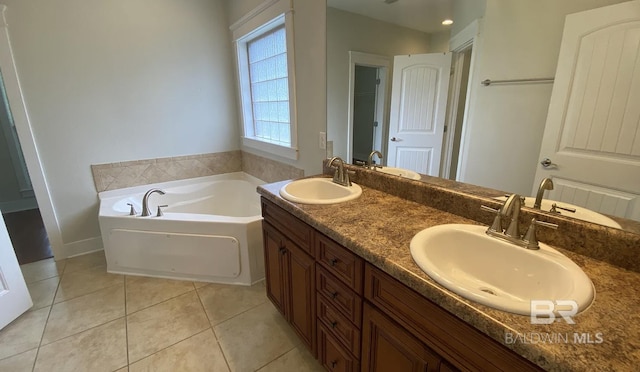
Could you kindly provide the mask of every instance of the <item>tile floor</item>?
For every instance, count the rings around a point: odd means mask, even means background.
[[[0,331],[0,371],[132,371],[321,371],[320,365],[300,343],[294,332],[266,297],[263,283],[246,287],[108,274],[103,252],[98,252],[57,262],[50,259],[21,266],[34,303],[33,308]]]

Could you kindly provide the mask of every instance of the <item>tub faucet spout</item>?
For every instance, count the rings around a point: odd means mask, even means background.
[[[151,212],[148,206],[148,200],[151,194],[155,193],[159,193],[159,194],[164,196],[165,192],[159,189],[151,189],[145,193],[143,197],[142,204],[142,212],[141,217],[151,216]]]

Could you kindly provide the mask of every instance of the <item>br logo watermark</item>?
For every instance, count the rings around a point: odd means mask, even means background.
[[[572,317],[576,315],[578,311],[578,305],[576,301],[570,300],[531,300],[530,305],[530,318],[531,324],[551,324],[555,322],[557,317],[561,317],[567,324],[575,324],[575,323]]]

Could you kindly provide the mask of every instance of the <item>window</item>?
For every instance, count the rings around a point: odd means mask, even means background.
[[[291,159],[297,159],[297,146],[295,112],[295,97],[293,93],[294,82],[293,53],[289,50],[292,45],[292,23],[290,11],[282,11],[281,7],[272,8],[272,6],[257,14],[240,26],[232,26],[236,42],[237,62],[243,132],[242,142],[244,146],[258,149]],[[279,13],[273,18],[273,12]],[[260,21],[269,18],[265,23]]]

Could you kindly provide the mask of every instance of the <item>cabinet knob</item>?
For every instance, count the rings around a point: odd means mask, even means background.
[[[338,295],[338,292],[335,292],[331,293],[331,295],[332,299],[336,299]]]
[[[331,366],[331,368],[335,368],[337,364],[337,361],[333,360],[335,361],[332,361],[330,362]]]
[[[331,324],[331,328],[335,329],[338,323],[337,321],[333,321]]]
[[[283,255],[286,253],[286,249],[284,247],[280,247],[279,252],[282,256]]]
[[[337,264],[338,260],[338,259],[335,258],[330,260],[330,264],[331,266],[335,266]]]

